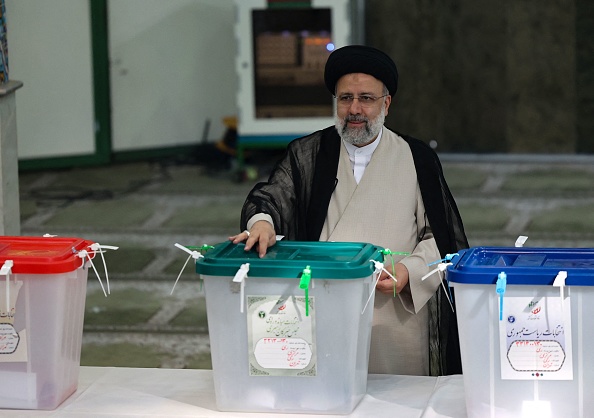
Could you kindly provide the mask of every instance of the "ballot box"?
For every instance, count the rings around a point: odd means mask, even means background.
[[[80,361],[81,344],[88,269],[84,265],[95,254],[90,248],[92,242],[77,238],[39,237],[5,237],[0,237],[0,358],[0,408],[31,409],[54,409],[77,389]]]
[[[503,247],[476,247],[465,251],[454,257],[447,269],[447,278],[455,293],[468,417],[533,417],[570,418],[591,416],[594,409],[594,357],[589,353],[594,341],[594,249]]]
[[[245,251],[243,244],[221,243],[197,260],[196,270],[204,282],[216,399],[219,410],[226,411],[332,414],[348,414],[355,408],[366,392],[369,350],[373,308],[375,262],[382,262],[381,248],[367,243],[309,242],[281,241],[269,248],[265,257],[259,258],[255,251]]]

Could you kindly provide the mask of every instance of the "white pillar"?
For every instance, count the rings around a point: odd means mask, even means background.
[[[18,81],[11,80],[0,86],[0,235],[16,236],[20,235],[20,215],[18,171],[17,133],[16,126],[16,107],[15,92],[18,88],[22,87],[23,83]]]

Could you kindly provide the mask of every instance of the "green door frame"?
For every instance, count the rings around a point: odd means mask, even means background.
[[[23,160],[19,160],[19,169],[24,171],[105,165],[113,163],[118,163],[140,161],[150,159],[159,159],[192,155],[196,155],[199,145],[187,145],[137,150],[114,152],[112,140],[110,79],[109,44],[108,0],[88,0],[90,9],[91,41],[93,84],[95,133],[95,153],[85,155]]]
[[[87,166],[107,164],[111,161],[112,154],[110,108],[110,97],[108,35],[107,0],[88,0],[90,9],[91,37],[94,108],[95,142],[95,152],[91,154],[63,157],[54,157],[39,159],[19,160],[19,170],[31,170],[61,168],[77,166]]]
[[[112,153],[111,130],[111,107],[109,53],[108,32],[107,0],[89,0],[91,17],[92,60],[94,81],[93,82],[95,113],[95,133],[96,157],[97,163],[105,164],[110,162]]]

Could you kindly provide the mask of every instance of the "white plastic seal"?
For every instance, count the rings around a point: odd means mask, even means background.
[[[559,287],[560,289],[560,295],[562,307],[564,307],[564,303],[565,295],[564,297],[565,282],[568,276],[567,271],[559,271],[557,275],[554,280],[553,285],[555,287]]]
[[[105,297],[110,293],[110,288],[107,267],[103,253],[105,252],[104,249],[108,249],[117,250],[119,247],[104,245],[98,243],[94,243],[89,246],[90,251],[84,250],[78,251],[76,255],[83,260],[83,269],[85,266],[87,260],[92,267],[95,273],[100,284]],[[100,276],[92,260],[91,253],[94,255],[96,254],[100,254],[103,261],[104,270],[106,275],[107,291],[104,286]]]
[[[171,290],[170,295],[172,295],[175,288],[184,270],[190,259],[199,260],[197,259],[205,257],[198,251],[193,251],[186,247],[178,243],[173,244],[178,248],[189,254],[189,255],[176,279],[173,287]]]
[[[249,269],[250,263],[243,263],[240,267],[234,276],[233,282],[240,283],[240,312],[243,313],[245,305],[244,298],[245,300],[245,283],[248,276]]]

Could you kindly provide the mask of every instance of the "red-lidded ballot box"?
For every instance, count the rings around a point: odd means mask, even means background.
[[[79,238],[43,237],[4,237],[0,238],[0,408],[15,409],[54,409],[77,389],[88,269],[85,264],[95,253],[90,247],[93,243]]]
[[[448,266],[447,277],[455,292],[467,410],[468,418],[584,418],[594,416],[594,356],[589,352],[594,343],[593,319],[594,315],[594,248],[578,248],[476,247],[462,252],[451,260],[452,265]]]

